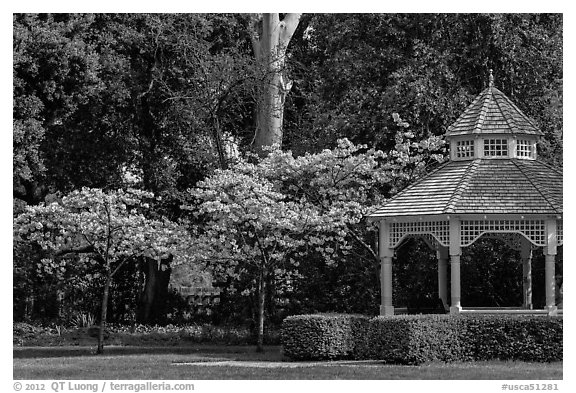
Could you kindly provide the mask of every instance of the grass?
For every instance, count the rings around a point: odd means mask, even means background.
[[[379,362],[288,362],[284,359],[279,347],[268,347],[265,353],[256,353],[252,346],[192,345],[175,347],[105,347],[105,355],[95,356],[91,347],[14,347],[13,352],[14,364],[13,379],[102,379],[106,380],[123,379],[199,380],[244,379],[262,380],[267,379],[362,379],[366,380],[381,379],[387,380],[442,379],[514,379],[533,380],[562,379],[562,362],[548,363],[505,362],[501,361],[458,363],[432,363],[419,366],[407,366],[385,365]]]

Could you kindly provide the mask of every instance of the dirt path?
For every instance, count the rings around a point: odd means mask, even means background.
[[[371,360],[363,361],[336,361],[302,362],[281,362],[259,361],[242,361],[224,360],[222,361],[210,361],[188,362],[174,362],[173,366],[204,366],[208,367],[227,366],[239,367],[260,368],[298,368],[324,366],[373,366],[380,367],[384,364],[381,362]]]

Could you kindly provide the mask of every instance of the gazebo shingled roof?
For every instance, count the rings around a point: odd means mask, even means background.
[[[562,173],[542,162],[517,159],[504,160],[482,159],[469,161],[450,161],[405,189],[389,200],[380,208],[371,214],[370,218],[421,215],[432,215],[456,213],[490,214],[503,213],[528,214],[562,214]]]
[[[491,83],[489,87],[482,91],[453,124],[447,130],[446,135],[451,136],[467,134],[485,134],[496,133],[500,134],[504,133],[511,134],[529,134],[541,136],[544,135],[533,122],[524,114],[520,110],[515,104]]]
[[[555,258],[557,247],[563,244],[562,172],[537,160],[536,142],[543,134],[534,123],[507,97],[493,85],[493,77],[490,71],[489,87],[483,90],[446,132],[446,138],[450,145],[450,160],[397,194],[368,216],[370,220],[379,223],[379,254],[381,261],[381,315],[394,315],[392,303],[392,261],[395,249],[408,237],[420,237],[438,253],[438,294],[446,309],[448,302],[447,279],[447,261],[450,260],[450,313],[480,312],[462,308],[460,302],[460,258],[463,247],[469,246],[482,236],[499,237],[520,251],[523,265],[524,311],[532,311],[531,269],[532,248],[543,246],[545,257],[546,308],[535,313],[557,314],[555,299]]]

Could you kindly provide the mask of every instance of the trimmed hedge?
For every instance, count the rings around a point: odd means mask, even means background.
[[[374,359],[396,364],[420,364],[431,361],[516,360],[539,362],[560,361],[563,357],[563,329],[561,317],[526,316],[485,316],[415,315],[369,318],[356,315],[309,315],[289,317],[283,322],[282,339],[285,355],[296,360],[315,359]]]
[[[475,360],[488,360],[492,359],[543,362],[561,361],[563,357],[563,317],[523,316],[485,316],[465,316],[461,317],[465,322],[466,330],[461,334]]]
[[[460,318],[452,318],[446,315],[429,315],[423,316],[408,315],[392,317],[376,317],[370,321],[368,340],[372,343],[368,358],[376,359],[395,364],[419,364],[431,361],[450,361],[465,360],[469,358],[465,343],[462,341],[461,332],[464,324]]]
[[[331,314],[318,314],[314,315],[301,315],[288,317],[283,321],[281,336],[284,354],[289,357],[296,360],[320,360],[351,359],[358,358],[358,354],[366,351],[366,341],[369,323],[369,318],[361,315]]]

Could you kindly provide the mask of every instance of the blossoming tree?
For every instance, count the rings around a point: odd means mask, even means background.
[[[104,346],[103,342],[110,286],[115,275],[123,265],[141,256],[159,260],[170,255],[185,259],[188,233],[176,224],[167,220],[153,219],[145,215],[150,206],[145,201],[154,196],[150,193],[134,190],[121,190],[105,192],[99,189],[82,188],[48,205],[27,206],[25,211],[14,220],[14,238],[16,242],[29,242],[38,244],[46,252],[46,259],[51,260],[73,254],[88,256],[92,261],[101,265],[105,281],[103,290],[97,353],[102,353]]]
[[[190,190],[191,200],[184,208],[194,212],[197,235],[194,241],[194,258],[204,261],[218,276],[238,279],[243,275],[252,275],[255,283],[251,291],[257,294],[258,312],[258,350],[263,350],[264,319],[266,284],[271,278],[276,282],[296,277],[299,262],[311,253],[318,253],[329,264],[342,253],[347,253],[354,244],[364,247],[376,264],[378,259],[372,245],[366,238],[366,225],[360,224],[370,209],[380,204],[394,179],[405,176],[401,169],[410,164],[419,165],[425,160],[414,160],[409,150],[422,148],[400,136],[397,149],[389,155],[365,146],[357,146],[346,140],[339,140],[337,148],[299,157],[275,148],[255,165],[242,160],[227,170],[219,170]]]
[[[269,180],[256,174],[256,166],[246,163],[241,163],[230,169],[217,171],[213,176],[201,182],[190,193],[199,203],[198,210],[193,203],[183,207],[195,211],[195,215],[202,221],[194,241],[194,257],[207,263],[216,276],[237,278],[248,271],[255,271],[256,290],[258,297],[258,333],[257,346],[259,351],[263,351],[264,315],[266,285],[269,274],[279,275],[288,268],[290,257],[305,244],[305,239],[317,225],[318,218],[315,212],[305,205],[286,200],[284,195],[274,190],[274,186]]]

